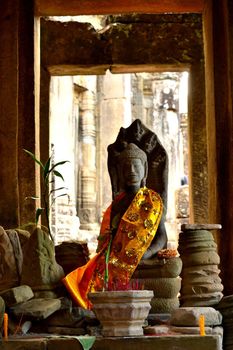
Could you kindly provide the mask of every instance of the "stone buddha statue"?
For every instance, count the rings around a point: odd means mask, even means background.
[[[127,129],[121,128],[115,142],[108,146],[108,168],[112,186],[113,199],[112,208],[112,216],[116,215],[118,211],[122,213],[130,202],[138,189],[145,186],[155,191],[161,196],[163,204],[163,212],[157,232],[151,244],[143,256],[143,259],[149,259],[155,256],[158,251],[167,247],[167,235],[165,226],[167,199],[168,167],[168,159],[167,154],[156,135],[142,124],[143,123],[137,118]],[[127,202],[115,205],[114,198],[123,191],[127,194]],[[136,182],[137,177],[138,181]]]
[[[148,163],[148,155],[154,151],[154,145],[158,146],[159,142],[156,137],[156,143],[149,137],[152,142],[148,142],[149,130],[142,126],[141,122],[137,120],[131,125],[131,129],[121,129],[120,134],[115,144],[109,146],[108,168],[112,182],[113,196],[112,202],[105,212],[101,224],[96,255],[91,258],[86,265],[78,268],[66,276],[63,281],[75,301],[84,308],[91,308],[90,302],[88,298],[89,291],[110,290],[118,290],[127,287],[131,278],[137,267],[142,259],[146,261],[155,256],[157,252],[166,246],[167,241],[167,237],[164,225],[163,211],[164,207],[163,201],[156,189],[146,187],[146,182],[149,170]],[[148,154],[140,146],[145,143],[147,152],[149,150]],[[156,163],[154,157],[151,159]],[[155,166],[150,169],[155,170]]]
[[[119,191],[108,208],[104,213],[98,238],[98,245],[96,255],[89,260],[87,264],[74,270],[62,280],[77,303],[85,308],[91,307],[88,298],[89,291],[110,290],[118,290],[127,287],[134,272],[139,263],[144,256],[148,251],[151,256],[157,252],[167,239],[160,235],[159,240],[153,241],[162,215],[163,206],[161,198],[157,192],[146,187],[145,183],[148,171],[147,157],[146,153],[133,143],[125,144],[123,151],[119,153],[116,162],[116,167]],[[148,249],[153,244],[153,251]],[[163,237],[162,244],[159,242]]]
[[[117,229],[119,222],[140,188],[145,188],[148,171],[148,165],[147,156],[145,152],[133,143],[128,143],[130,144],[125,144],[125,149],[118,154],[116,166],[117,175],[119,186],[119,194],[124,193],[124,196],[120,201],[117,196],[113,199],[111,213],[111,223],[113,223],[113,232]],[[164,224],[161,220],[155,236],[154,237],[151,244],[143,255],[142,259],[148,259],[155,256],[158,251],[166,247],[167,241],[167,237],[165,228]]]

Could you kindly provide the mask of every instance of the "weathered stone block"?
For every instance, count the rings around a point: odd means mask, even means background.
[[[22,303],[11,308],[9,309],[17,316],[21,316],[22,314],[31,318],[38,319],[43,320],[41,319],[45,319],[56,311],[60,309],[61,305],[61,301],[58,299],[32,299],[32,300]]]
[[[200,334],[200,327],[195,327],[175,326],[171,326],[170,329],[173,332],[181,334],[188,334],[186,335],[195,334]],[[207,326],[206,328],[205,326],[205,333],[208,334],[217,334],[223,337],[223,327],[219,326],[211,327]]]
[[[201,315],[204,315],[205,319],[205,325],[208,326],[212,326],[221,325],[222,320],[222,316],[220,312],[211,307],[182,307],[180,308],[175,310],[171,313],[171,317],[170,321],[171,325],[180,326],[199,326],[199,320]]]
[[[52,289],[59,284],[61,280],[64,276],[64,272],[62,267],[56,262],[55,257],[55,248],[53,243],[49,237],[47,233],[38,228],[32,233],[25,246],[21,280],[21,284],[25,284],[31,286],[33,290],[47,290]]]
[[[146,335],[150,335],[148,334],[153,335],[168,335],[170,332],[171,334],[170,327],[166,325],[156,325],[154,326],[148,326],[144,328],[144,334]]]
[[[22,286],[15,287],[7,290],[1,293],[0,294],[1,296],[4,300],[6,305],[9,307],[13,306],[20,303],[25,302],[28,300],[32,299],[34,296],[32,289],[29,286],[25,285],[20,285]]]
[[[19,276],[20,278],[18,271],[15,257],[12,245],[8,235],[4,229],[0,225],[0,241],[1,259],[0,280],[0,290],[4,290],[18,285],[19,283]]]

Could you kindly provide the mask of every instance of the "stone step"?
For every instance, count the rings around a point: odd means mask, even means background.
[[[97,337],[91,349],[94,350],[116,350],[114,349],[127,350],[131,349],[138,350],[148,350],[157,349],[162,350],[173,349],[186,350],[190,349],[195,350],[205,350],[209,349],[214,350],[222,350],[222,338],[218,335],[208,335],[204,336],[196,335],[176,335],[174,336],[153,336],[131,337],[124,338],[118,337],[107,338]],[[13,350],[20,349],[29,350],[33,349],[48,350],[84,350],[78,339],[73,337],[61,336],[48,337],[38,336],[30,337],[22,336],[19,338],[13,338],[9,337],[7,341],[0,342],[0,350]]]

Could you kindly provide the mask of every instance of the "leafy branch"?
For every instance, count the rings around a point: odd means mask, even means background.
[[[55,169],[59,166],[62,165],[70,161],[61,161],[53,165],[51,164],[51,160],[52,156],[48,158],[48,159],[44,165],[40,160],[36,158],[35,154],[25,149],[24,150],[34,161],[36,163],[40,166],[41,170],[41,174],[42,180],[41,184],[42,192],[42,201],[43,207],[36,208],[35,221],[36,225],[37,225],[42,214],[44,211],[45,215],[46,221],[49,234],[53,242],[53,237],[51,231],[49,219],[50,209],[54,203],[57,198],[63,196],[70,196],[66,193],[61,194],[52,199],[52,196],[58,191],[63,190],[68,188],[64,187],[61,187],[50,190],[50,184],[53,182],[49,179],[53,175],[63,180],[64,181],[62,174]],[[41,197],[32,196],[30,197],[26,197],[27,200],[29,198],[35,200]]]

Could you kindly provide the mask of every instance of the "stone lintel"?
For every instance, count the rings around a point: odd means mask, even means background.
[[[222,228],[221,224],[182,224],[181,227],[181,231],[187,231],[204,230],[220,230]]]
[[[172,71],[177,72],[179,71],[182,72],[186,69],[189,70],[190,68],[190,64],[182,64],[184,63],[179,64],[179,62],[175,64],[159,64],[139,64],[135,65],[127,64],[114,64],[109,67],[111,73],[114,74],[136,73],[145,72],[153,72],[151,73],[158,72],[163,72],[167,71],[172,72]]]
[[[110,66],[105,64],[101,65],[71,65],[62,64],[58,65],[52,65],[47,67],[48,70],[51,76],[64,76],[83,75],[103,75],[107,72],[105,71],[110,68]]]
[[[161,23],[119,23],[109,25],[105,31],[101,33],[96,31],[90,23],[68,22],[58,22],[46,20],[41,20],[41,61],[43,67],[53,67],[61,65],[65,67],[70,65],[76,74],[75,66],[99,66],[104,65],[108,66],[117,65],[154,65],[191,65],[195,62],[199,62],[203,61],[203,47],[202,26],[201,22],[185,23],[170,23],[164,22],[161,18]],[[183,40],[185,34],[187,40]]]
[[[94,64],[98,65],[109,64],[111,63],[109,51],[110,43],[101,37],[90,23],[70,22],[62,22],[45,20],[41,20],[41,58],[42,66],[47,67],[61,64],[62,65],[69,65],[73,66],[77,64],[82,66],[86,65],[90,66]]]
[[[203,12],[205,1],[203,0],[183,0],[163,1],[159,0],[147,1],[143,0],[139,1],[131,0],[111,0],[113,1],[100,0],[97,2],[94,0],[78,0],[80,1],[73,0],[62,2],[58,0],[35,0],[35,14],[39,16],[64,16],[71,15],[69,16],[86,15],[94,15],[132,13],[199,13]]]
[[[48,71],[51,76],[63,76],[86,75],[104,75],[109,68],[112,74],[119,74],[147,72],[157,72],[172,71],[176,72],[180,71],[189,70],[190,68],[190,64],[176,63],[178,64],[160,64],[162,65],[154,64],[139,64],[135,65],[123,64],[104,64],[100,65],[94,64],[95,65],[66,64],[62,64],[46,66]]]
[[[192,23],[192,27],[189,23],[165,23],[161,21],[161,23],[141,23],[119,24],[113,25],[104,33],[104,37],[107,42],[111,42],[111,47],[109,47],[111,56],[111,60],[113,64],[149,64],[163,65],[161,64],[172,65],[175,63],[178,65],[183,64],[190,65],[195,62],[199,62],[203,60],[203,46],[202,29],[200,23]],[[187,41],[182,40],[185,34]],[[151,41],[147,39],[151,37]],[[140,47],[138,44],[140,41]]]

